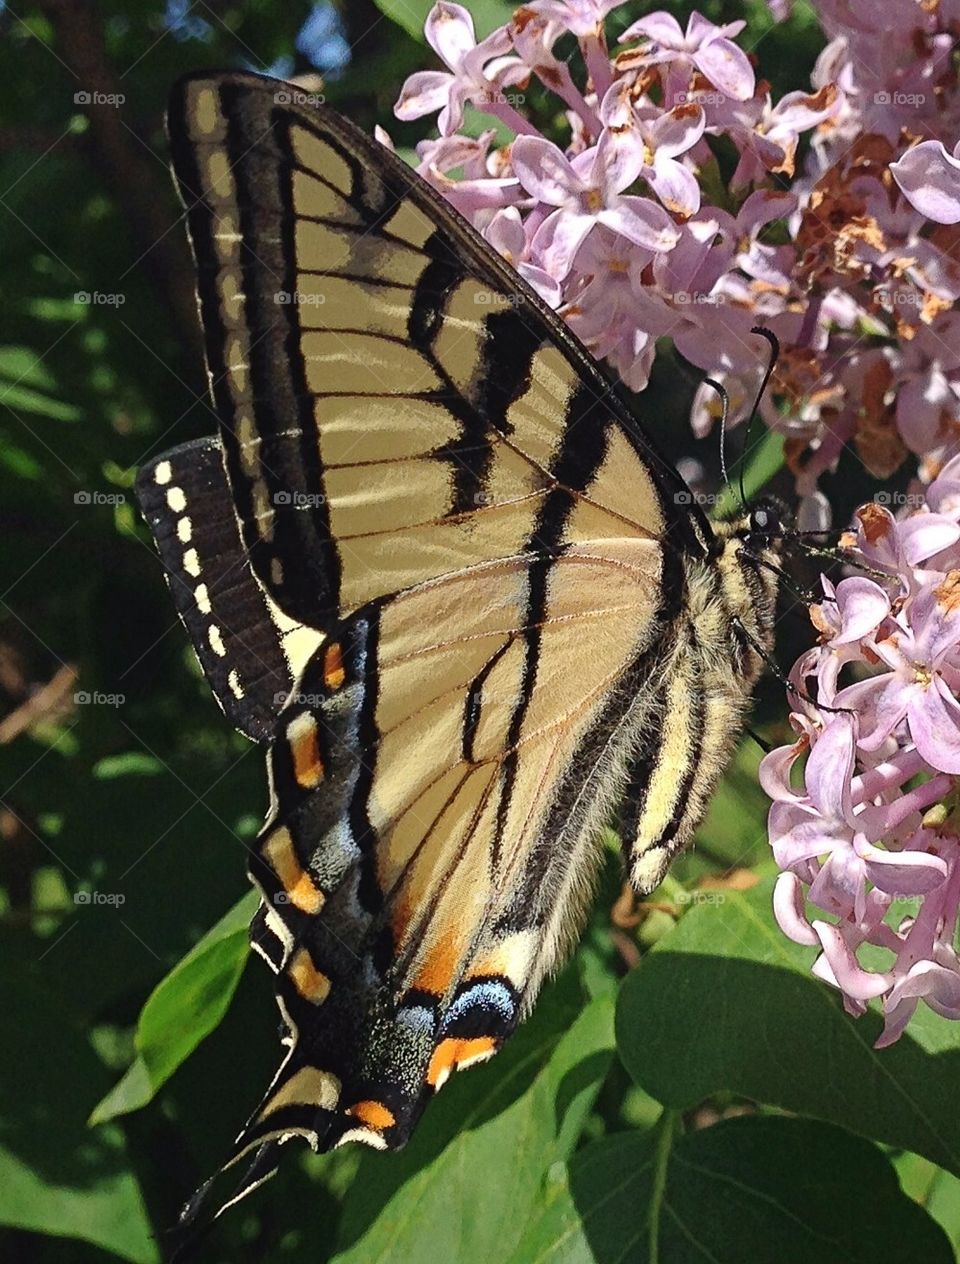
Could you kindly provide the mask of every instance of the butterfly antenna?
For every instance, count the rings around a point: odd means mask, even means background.
[[[726,427],[729,410],[729,396],[727,390],[721,383],[710,377],[703,378],[703,384],[712,388],[717,394],[721,401],[721,408],[719,450],[719,455],[722,479],[725,485],[729,485],[730,481],[726,461]],[[745,509],[741,489],[741,509]]]
[[[776,366],[780,353],[780,343],[773,331],[764,326],[751,327],[750,332],[764,337],[770,346],[770,357],[754,401],[748,421],[743,450],[740,458],[739,481],[739,492],[741,505],[745,505],[744,473],[747,456],[750,450],[750,440],[753,427],[763,397]]]

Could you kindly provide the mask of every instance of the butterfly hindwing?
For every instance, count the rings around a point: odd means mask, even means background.
[[[596,854],[589,844],[609,799],[616,734],[628,710],[652,712],[657,692],[649,666],[663,659],[660,546],[644,540],[578,547],[548,561],[544,608],[532,623],[528,605],[532,573],[546,562],[537,555],[500,561],[421,585],[345,623],[308,667],[280,724],[270,760],[279,813],[265,826],[254,871],[266,908],[254,942],[278,971],[278,997],[294,1038],[287,1061],[239,1142],[240,1154],[295,1131],[323,1149],[350,1138],[381,1146],[402,1145],[425,1103],[453,1070],[492,1055],[516,1024],[580,918]],[[568,775],[588,758],[592,776],[575,780]],[[466,600],[477,604],[467,632],[462,625]],[[590,602],[600,588],[603,606]]]
[[[318,634],[289,618],[272,602],[254,576],[240,533],[224,468],[220,442],[210,439],[185,444],[142,466],[137,481],[137,494],[144,516],[154,536],[173,598],[216,699],[236,729],[256,741],[271,738],[276,720],[299,671],[320,640]]]

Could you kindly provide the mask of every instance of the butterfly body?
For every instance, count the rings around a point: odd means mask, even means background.
[[[492,1055],[532,1005],[542,981],[576,939],[599,860],[597,834],[619,801],[628,871],[637,891],[651,891],[695,828],[735,741],[774,629],[776,533],[751,521],[713,527],[580,345],[472,229],[399,162],[331,111],[295,106],[281,84],[241,74],[189,77],[173,92],[170,138],[197,262],[199,298],[220,437],[170,452],[142,470],[138,488],[180,611],[219,702],[238,729],[266,744],[272,801],[250,870],[263,899],[250,938],[275,975],[288,1055],[234,1150],[254,1156],[235,1198],[267,1176],[282,1142],[299,1135],[321,1150],[354,1139],[382,1149],[401,1145],[448,1074]]]

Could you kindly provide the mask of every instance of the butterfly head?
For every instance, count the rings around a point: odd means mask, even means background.
[[[767,496],[749,506],[737,533],[745,542],[748,549],[761,554],[771,549],[778,553],[783,542],[791,536],[793,529],[793,516],[786,504],[774,496]]]

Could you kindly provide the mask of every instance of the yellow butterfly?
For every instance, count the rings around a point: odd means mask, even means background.
[[[450,1072],[492,1056],[532,1006],[542,982],[577,937],[598,859],[597,831],[622,799],[627,870],[637,892],[651,891],[693,832],[735,740],[773,632],[779,523],[769,504],[732,526],[711,525],[618,393],[569,330],[462,218],[397,158],[331,110],[297,105],[286,84],[230,73],[193,75],[175,88],[168,120],[175,170],[188,217],[219,437],[175,449],[142,470],[138,491],[200,661],[229,720],[267,748],[272,802],[250,873],[263,898],[251,941],[275,973],[288,1050],[277,1076],[239,1137],[232,1161],[253,1154],[232,1203],[275,1169],[279,1143],[298,1135],[322,1151],[354,1139],[382,1149],[400,1146]],[[203,1190],[185,1212],[189,1222],[205,1200]]]

